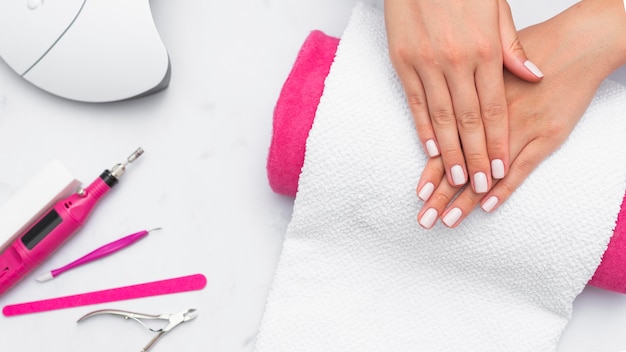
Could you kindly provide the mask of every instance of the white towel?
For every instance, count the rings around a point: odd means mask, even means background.
[[[573,299],[580,293],[598,265],[612,233],[626,184],[626,88],[606,81],[568,141],[533,173],[510,199],[491,215],[476,209],[457,229],[449,230],[440,224],[430,231],[423,230],[415,220],[420,205],[414,191],[425,162],[400,85],[388,57],[382,12],[361,4],[356,7],[340,43],[310,135],[293,214],[256,343],[256,352],[299,351],[554,351],[571,314]]]

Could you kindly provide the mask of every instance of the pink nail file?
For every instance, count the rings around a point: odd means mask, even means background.
[[[197,274],[187,276],[164,280],[116,288],[69,296],[12,305],[8,305],[3,308],[3,315],[8,317],[13,316],[69,308],[125,300],[191,291],[203,289],[206,285],[207,281],[205,276],[201,274]]]

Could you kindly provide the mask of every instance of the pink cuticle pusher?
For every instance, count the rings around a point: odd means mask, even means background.
[[[45,282],[53,279],[63,273],[77,267],[109,255],[129,246],[148,235],[152,231],[160,230],[162,228],[155,228],[150,230],[144,230],[128,235],[113,242],[104,245],[100,247],[80,258],[60,268],[48,272],[36,279],[39,282]]]

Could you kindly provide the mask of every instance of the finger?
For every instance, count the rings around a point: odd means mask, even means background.
[[[467,215],[469,215],[483,197],[483,194],[479,194],[475,192],[470,188],[466,186],[458,195],[447,207],[442,213],[441,218],[444,225],[448,227],[453,228],[459,225]]]
[[[500,0],[498,4],[499,12],[499,18],[500,36],[502,44],[504,66],[516,76],[530,82],[539,82],[544,76],[540,69],[531,61],[528,59],[518,35],[514,23],[510,7],[506,0]]]
[[[512,142],[513,144],[512,153],[516,156],[509,173],[504,179],[495,181],[490,192],[486,195],[478,194],[469,188],[463,189],[453,200],[441,214],[442,222],[445,225],[452,228],[457,227],[463,220],[480,203],[483,210],[487,212],[492,212],[500,205],[510,197],[510,196],[547,155],[547,151],[552,150],[551,146],[546,144],[543,139],[534,139],[529,142],[524,135],[518,135]]]
[[[426,201],[430,198],[434,191],[439,185],[443,177],[445,172],[442,161],[440,157],[436,158],[430,158],[427,162],[426,166],[422,172],[417,188],[417,195],[422,201]]]
[[[428,109],[433,128],[445,168],[448,182],[454,186],[460,186],[465,184],[467,180],[465,162],[457,128],[457,124],[448,85],[443,74],[434,74],[430,72],[420,73],[426,94],[428,105]]]
[[[423,206],[417,216],[418,222],[424,229],[431,229],[435,224],[441,213],[459,190],[459,188],[452,186],[446,182],[441,182],[427,202]]]
[[[486,195],[478,194],[468,187],[461,191],[441,214],[442,223],[451,228],[458,226],[463,220],[475,208],[477,204],[481,203],[481,208],[488,213],[493,211],[511,196],[511,195],[540,163],[546,156],[546,150],[552,150],[547,146],[542,144],[540,139],[529,142],[521,151],[515,151],[518,155],[511,166],[511,171],[504,179],[494,182],[492,190]]]
[[[540,139],[536,139],[525,145],[517,157],[513,160],[508,174],[494,186],[492,190],[485,196],[481,202],[481,208],[487,212],[492,212],[510,197],[511,195],[522,183],[547,155],[546,151],[552,149],[542,143]]]
[[[452,100],[457,122],[457,127],[463,149],[462,150],[472,188],[478,193],[487,193],[491,182],[490,162],[486,144],[485,127],[481,113],[479,98],[477,94],[477,84],[475,81],[475,75],[473,70],[460,71],[455,72],[448,78]],[[446,170],[452,170],[454,160],[447,160],[443,154]],[[445,149],[442,144],[442,150],[445,154]],[[454,185],[459,185],[456,181]]]
[[[486,147],[490,165],[491,175],[494,179],[499,179],[503,178],[508,170],[509,160],[509,124],[502,66],[500,59],[495,61],[478,67],[476,73],[476,87],[480,101],[480,106],[486,141]],[[475,188],[478,193],[484,193],[487,191],[480,192]]]
[[[402,83],[405,92],[407,103],[410,109],[418,136],[423,148],[430,158],[440,155],[432,125],[428,111],[428,106],[423,86],[421,81],[416,71],[410,65],[401,63],[396,65],[396,71]]]

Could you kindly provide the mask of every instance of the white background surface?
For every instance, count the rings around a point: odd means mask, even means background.
[[[0,317],[0,349],[8,351],[139,351],[153,336],[134,322],[101,316],[77,325],[77,318],[95,309],[112,308],[155,314],[198,308],[198,318],[177,328],[154,347],[154,351],[251,351],[292,209],[292,199],[274,194],[266,183],[265,164],[271,133],[273,107],[305,36],[315,28],[340,37],[355,1],[318,0],[238,1],[178,1],[152,0],[152,8],[157,26],[173,62],[170,88],[147,98],[120,103],[92,105],[66,101],[39,90],[15,75],[4,63],[0,64],[0,204],[4,203],[16,190],[54,158],[60,158],[79,180],[88,183],[141,145],[146,153],[131,167],[115,189],[101,203],[83,229],[31,276],[0,298],[0,306],[199,273],[206,275],[209,285],[202,291],[105,304],[9,318]],[[562,339],[559,351],[626,351],[626,296],[588,287],[575,302],[574,316]],[[40,274],[62,265],[103,244],[135,231],[160,226],[164,229],[107,259],[73,270],[45,284],[33,282]],[[569,0],[549,2],[516,0],[511,2],[518,28],[544,20],[568,6]],[[626,73],[623,67],[613,78],[626,84]],[[372,4],[382,7],[382,0],[370,0]]]

